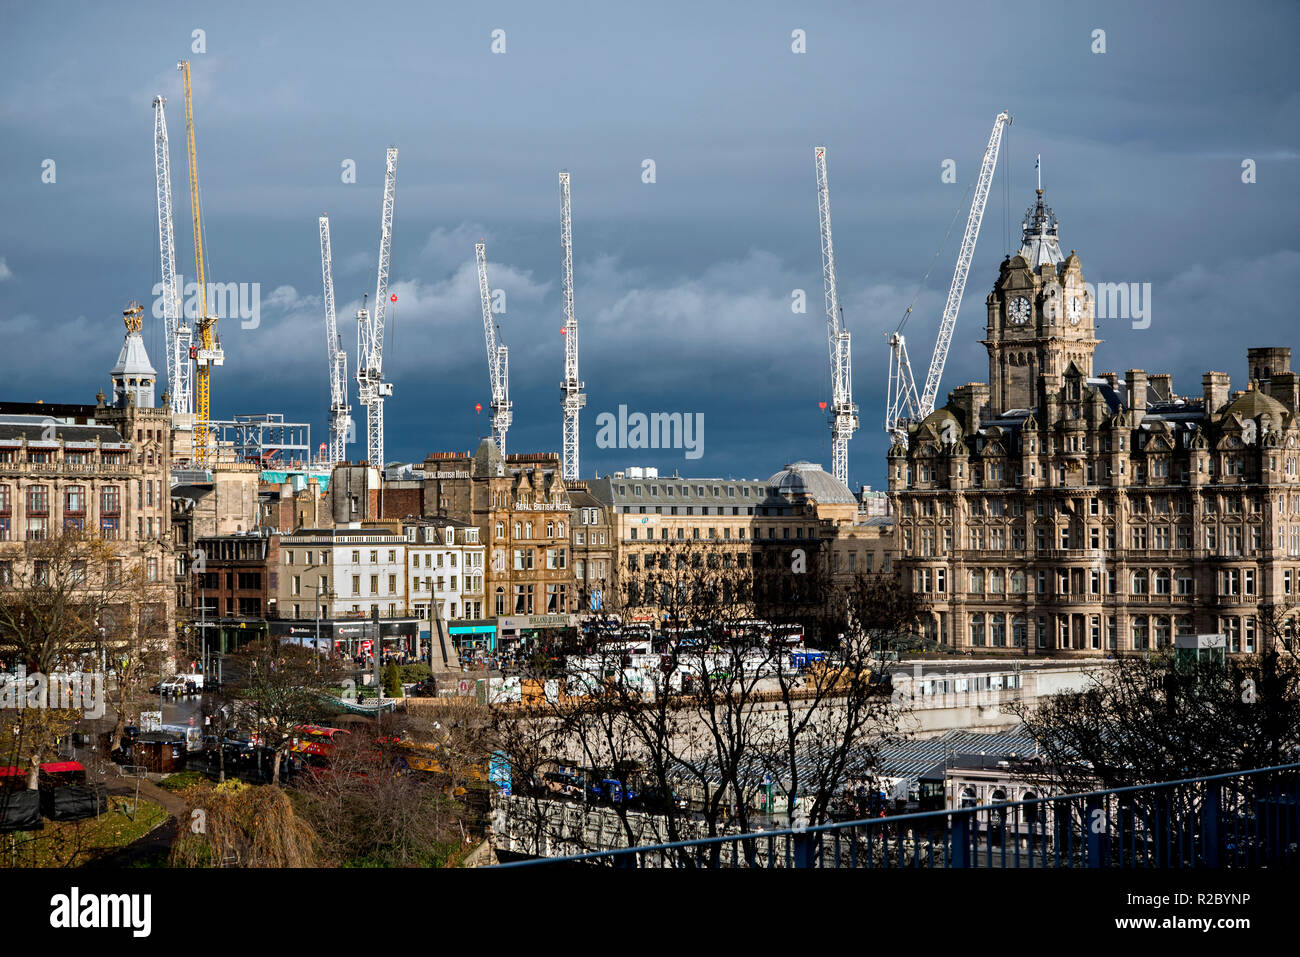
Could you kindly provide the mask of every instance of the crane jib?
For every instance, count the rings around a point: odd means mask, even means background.
[[[950,346],[995,169],[1003,131],[1012,121],[1010,114],[1004,110],[995,119],[975,185],[971,206],[923,390],[918,395],[901,328],[892,335],[885,421],[886,432],[896,441],[906,441],[908,423],[922,420],[932,413]]]

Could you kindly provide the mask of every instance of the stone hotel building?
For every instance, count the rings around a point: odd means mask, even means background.
[[[1167,648],[1179,634],[1222,633],[1230,653],[1258,652],[1267,642],[1291,643],[1295,628],[1294,608],[1300,588],[1300,388],[1288,348],[1251,348],[1246,352],[1246,390],[1231,391],[1228,373],[1205,373],[1199,394],[1178,395],[1168,374],[1094,372],[1095,304],[1077,255],[1061,253],[1057,220],[1040,192],[1026,217],[1019,253],[1003,262],[987,303],[988,384],[965,384],[888,452],[889,490],[894,505],[896,545],[904,581],[931,603],[930,634],[949,647],[987,653],[1096,655]]]
[[[40,402],[0,402],[0,586],[39,580],[43,572],[31,545],[66,533],[104,540],[113,553],[103,568],[85,568],[86,586],[91,592],[125,580],[142,582],[136,608],[114,610],[115,624],[104,622],[110,653],[114,628],[141,626],[156,635],[172,635],[176,619],[175,593],[172,588],[169,479],[170,435],[168,410],[155,401],[156,373],[148,359],[141,334],[142,308],[132,301],[123,313],[126,333],[118,360],[111,372],[112,398],[99,394],[97,404],[51,404]],[[0,639],[0,658],[5,657]]]

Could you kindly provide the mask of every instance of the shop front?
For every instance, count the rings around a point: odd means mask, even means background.
[[[373,620],[358,619],[322,620],[318,623],[314,620],[272,620],[268,623],[272,637],[309,647],[316,647],[323,653],[333,652],[349,657],[369,657],[376,654],[401,654],[414,655],[420,620],[414,618],[396,619],[380,619],[377,636]]]
[[[498,622],[492,618],[482,620],[464,620],[451,623],[448,630],[457,650],[457,654],[463,659],[482,658],[496,654],[497,648]]]
[[[517,657],[533,653],[557,632],[574,626],[574,616],[566,614],[502,617],[497,619],[499,644],[502,654]]]

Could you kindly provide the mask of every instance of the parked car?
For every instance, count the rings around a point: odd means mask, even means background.
[[[548,772],[543,779],[543,787],[552,795],[575,800],[583,800],[583,785],[580,779],[563,772]]]
[[[636,803],[639,797],[638,793],[630,786],[624,787],[623,783],[616,779],[603,779],[588,788],[589,797],[594,801],[616,805],[631,805]]]
[[[256,757],[256,747],[250,738],[233,734],[228,734],[222,745],[226,765],[236,767],[248,766],[255,763]]]

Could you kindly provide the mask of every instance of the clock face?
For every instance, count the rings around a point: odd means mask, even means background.
[[[1068,316],[1069,320],[1072,325],[1077,325],[1080,321],[1082,317],[1082,306],[1080,297],[1076,296],[1071,299],[1068,311]]]
[[[1030,304],[1027,298],[1021,297],[1016,297],[1009,306],[1009,315],[1011,322],[1017,325],[1023,325],[1028,321],[1030,314]]]

